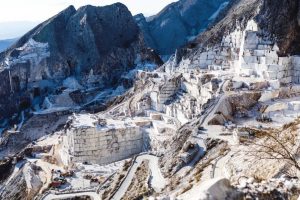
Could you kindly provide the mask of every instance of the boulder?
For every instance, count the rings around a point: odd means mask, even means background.
[[[221,125],[223,126],[227,120],[225,118],[222,114],[215,114],[212,119],[209,120],[208,125]]]
[[[265,91],[261,93],[261,98],[260,96],[259,102],[264,102],[269,101],[271,100],[279,97],[279,92],[280,94],[279,90],[274,90],[272,91]]]
[[[253,90],[257,90],[255,91],[259,90],[262,90],[268,88],[270,86],[268,81],[262,81],[264,82],[259,82],[251,83],[250,85],[250,89]]]
[[[244,86],[244,82],[240,81],[236,81],[232,83],[232,84],[233,89],[239,89],[243,87]]]
[[[216,110],[216,114],[222,114],[223,117],[228,120],[232,121],[235,114],[239,113],[239,112],[243,113],[247,110],[249,109],[257,103],[261,96],[262,95],[258,92],[245,92],[243,93],[230,95],[225,98],[222,99],[222,102],[220,102],[219,106]],[[215,118],[220,120],[220,117]]]
[[[271,105],[270,105],[266,108],[265,113],[272,112],[280,111],[285,110],[289,109],[288,108],[288,104],[284,103],[276,103]]]
[[[195,186],[189,191],[179,196],[178,199],[189,200],[194,199],[201,200],[222,199],[230,199],[231,196],[234,191],[232,186],[231,185],[229,180],[225,178],[215,178],[217,179],[212,179],[204,182],[199,185]]]
[[[212,199],[225,199],[229,196],[228,195],[232,190],[232,188],[228,179],[224,178],[218,178],[207,182],[204,186],[202,190],[204,194],[205,193],[208,194],[209,198]]]

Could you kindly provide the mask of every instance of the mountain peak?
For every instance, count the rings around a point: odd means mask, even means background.
[[[147,18],[147,20],[137,21],[139,25],[143,32],[145,39],[146,43],[151,47],[157,50],[160,54],[165,55],[169,55],[175,52],[176,49],[182,46],[201,32],[205,30],[210,23],[214,20],[213,16],[217,16],[219,11],[225,8],[224,3],[228,3],[230,0],[213,0],[208,2],[205,0],[180,0],[182,1],[174,2],[167,6],[160,12],[156,15]]]
[[[80,81],[85,84],[90,84],[91,80],[88,78],[91,72],[95,80],[92,82],[100,87],[110,87],[119,83],[122,74],[135,66],[135,61],[138,55],[148,51],[141,39],[139,29],[132,15],[125,5],[117,3],[112,5],[101,7],[87,5],[76,10],[74,6],[70,6],[51,18],[40,24],[19,39],[17,43],[4,52],[0,54],[0,62],[4,68],[9,67],[12,73],[16,76],[18,80],[16,84],[19,92],[28,92],[28,84],[35,83],[46,80],[52,82],[58,83],[70,76],[75,76]],[[7,95],[10,95],[9,81],[0,86]],[[23,66],[26,74],[18,74],[18,69]],[[0,119],[2,118],[1,105],[0,101]],[[19,107],[15,105],[15,109],[9,109],[13,112]],[[110,73],[110,68],[115,73]],[[6,111],[5,115],[10,113]],[[0,74],[2,69],[0,67]],[[34,54],[30,53],[37,52]]]

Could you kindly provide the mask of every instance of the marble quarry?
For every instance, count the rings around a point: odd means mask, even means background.
[[[259,28],[254,20],[250,20],[247,25],[246,29],[242,31],[242,29],[238,27],[232,32],[224,36],[220,45],[217,45],[213,47],[209,47],[198,54],[200,55],[191,62],[186,64],[195,68],[200,67],[201,69],[218,70],[234,70],[237,75],[247,77],[262,78],[266,80],[279,80],[281,84],[294,83],[300,83],[300,56],[292,56],[282,57],[278,54],[279,48],[278,46],[272,37]],[[187,66],[178,66],[183,69]],[[183,61],[180,65],[184,65]]]
[[[88,115],[84,114],[82,115],[74,115],[70,126],[67,132],[67,136],[64,141],[64,145],[68,150],[69,157],[68,160],[69,163],[76,162],[101,164],[106,164],[122,160],[139,153],[142,151],[143,143],[143,135],[139,127],[133,123],[127,123],[123,121],[119,121],[108,119],[107,120],[101,119],[93,115]]]

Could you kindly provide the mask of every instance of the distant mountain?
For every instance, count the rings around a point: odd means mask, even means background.
[[[193,39],[200,33],[204,31],[208,26],[228,4],[230,0],[181,0],[171,4],[164,8],[161,12],[156,15],[151,17],[145,18],[143,14],[136,15],[135,18],[143,33],[146,42],[150,47],[155,49],[162,55],[169,55],[175,52],[175,50],[185,44],[189,41]]]
[[[5,40],[9,38],[15,38],[19,37],[23,35],[34,27],[39,24],[39,22],[25,21],[14,21],[10,22],[0,22],[0,40]]]
[[[15,42],[17,41],[17,38],[12,39],[0,40],[0,52],[4,51],[5,50],[9,47]]]

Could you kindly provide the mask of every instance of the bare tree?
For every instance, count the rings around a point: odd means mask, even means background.
[[[294,123],[287,124],[280,129],[274,129],[266,131],[263,131],[263,133],[259,139],[249,140],[247,143],[254,148],[249,152],[254,156],[262,160],[276,160],[285,161],[288,165],[296,168],[300,173],[300,162],[299,158],[300,154],[300,137],[297,125],[300,125],[300,121],[298,118]]]

